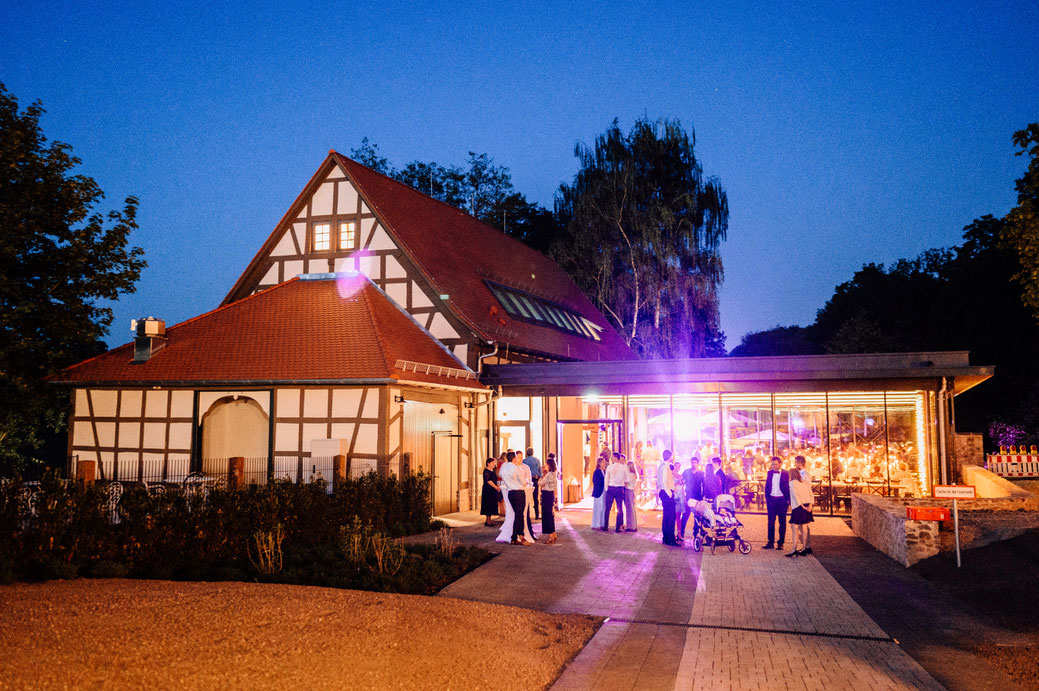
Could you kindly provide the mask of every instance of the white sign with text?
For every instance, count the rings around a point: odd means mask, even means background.
[[[967,485],[934,485],[933,498],[958,499],[976,499],[976,494],[975,487]]]

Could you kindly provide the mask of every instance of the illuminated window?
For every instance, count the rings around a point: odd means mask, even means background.
[[[340,222],[339,227],[339,250],[345,250],[355,249],[356,244],[356,225],[354,221],[348,222]]]
[[[313,251],[328,251],[330,248],[330,230],[331,224],[327,223],[317,223],[313,225]]]
[[[487,285],[505,310],[510,316],[541,325],[576,334],[597,341],[601,340],[602,328],[590,320],[566,308],[542,298],[497,284],[488,282]]]

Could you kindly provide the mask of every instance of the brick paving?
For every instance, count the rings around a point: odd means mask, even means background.
[[[780,551],[764,551],[765,519],[761,516],[741,516],[743,537],[755,544],[751,555],[741,555],[720,547],[716,555],[697,553],[688,547],[668,548],[659,543],[659,513],[640,512],[640,533],[614,534],[589,530],[589,512],[567,510],[557,520],[559,544],[524,547],[500,545],[501,555],[443,590],[440,596],[516,605],[551,612],[585,613],[609,618],[555,684],[554,689],[686,689],[691,688],[788,689],[938,689],[943,688],[864,612],[814,557],[785,558]],[[456,531],[460,540],[491,546],[496,530],[474,526]],[[842,519],[820,519],[813,525],[815,535],[851,536]]]

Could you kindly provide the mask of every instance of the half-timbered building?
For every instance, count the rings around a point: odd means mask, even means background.
[[[68,369],[54,381],[73,387],[69,457],[97,461],[100,475],[122,479],[224,472],[229,457],[245,457],[247,478],[330,476],[332,456],[346,455],[352,473],[425,471],[433,474],[436,512],[469,508],[478,499],[474,481],[496,433],[505,432],[519,448],[543,436],[539,425],[548,423],[548,399],[525,402],[528,412],[519,420],[494,419],[490,391],[477,381],[477,373],[484,364],[585,360],[602,361],[633,358],[631,351],[573,282],[553,261],[472,217],[331,151],[217,309],[168,329],[158,319],[139,320],[136,341]]]

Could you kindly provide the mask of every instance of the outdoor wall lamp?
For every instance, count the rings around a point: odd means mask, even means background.
[[[397,403],[406,403],[405,399],[403,395],[395,395],[394,398],[394,402]]]

